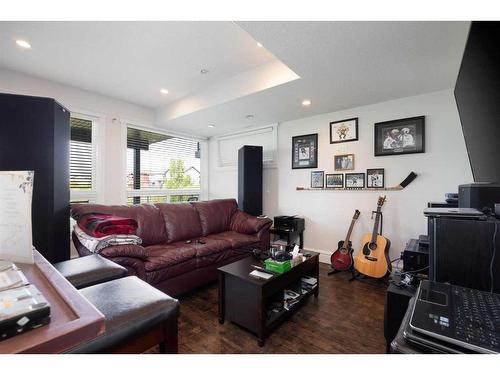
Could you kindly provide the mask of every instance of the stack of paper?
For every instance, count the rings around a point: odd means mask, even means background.
[[[22,272],[14,266],[10,268],[0,271],[0,291],[8,290],[9,289],[27,285],[29,284],[26,278]]]

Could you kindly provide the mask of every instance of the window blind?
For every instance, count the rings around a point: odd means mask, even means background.
[[[199,195],[201,166],[200,159],[199,145],[197,141],[167,135],[129,127],[127,127],[127,184],[128,196],[133,198],[133,203],[188,200]],[[143,191],[151,191],[151,195],[144,195]],[[181,194],[185,190],[192,190],[188,193]],[[182,191],[174,194],[173,191]],[[171,199],[175,195],[176,199]]]
[[[70,120],[70,190],[89,191],[93,189],[93,158],[92,135],[92,121],[73,117],[71,117]]]

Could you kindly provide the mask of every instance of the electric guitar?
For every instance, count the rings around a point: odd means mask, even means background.
[[[390,245],[390,241],[378,233],[381,214],[381,209],[386,200],[385,196],[380,196],[378,199],[377,208],[375,215],[375,221],[372,233],[365,234],[362,238],[362,249],[357,254],[354,260],[354,266],[357,271],[365,275],[376,278],[381,278],[385,276],[390,269],[390,263],[388,253]]]
[[[342,271],[350,269],[353,263],[353,259],[352,255],[353,251],[352,246],[350,239],[354,225],[356,221],[360,215],[360,211],[356,209],[354,214],[348,231],[345,240],[338,242],[338,249],[332,254],[331,259],[331,264],[332,268],[338,271]]]

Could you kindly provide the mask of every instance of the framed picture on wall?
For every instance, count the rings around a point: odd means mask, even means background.
[[[325,181],[326,179],[326,188],[343,188],[344,186],[344,175],[342,174],[326,174]]]
[[[334,155],[334,169],[335,171],[339,171],[354,170],[354,161],[355,157],[354,154],[344,154],[342,155]]]
[[[379,156],[396,155],[417,153],[421,153],[425,152],[425,116],[408,118],[376,123],[374,127],[375,134],[374,141],[374,155]]]
[[[358,141],[358,118],[352,118],[350,119],[342,120],[340,121],[330,122],[330,144],[340,143],[354,141]]]
[[[365,186],[365,173],[346,173],[345,176],[345,187],[348,188],[364,188]]]
[[[317,168],[318,164],[318,134],[310,134],[306,135],[296,136],[292,137],[292,169],[311,168]]]
[[[367,169],[366,176],[367,187],[370,188],[384,188],[385,186],[385,172],[383,168],[379,168],[377,169]]]
[[[324,171],[315,171],[311,172],[311,188],[323,188],[324,186]]]

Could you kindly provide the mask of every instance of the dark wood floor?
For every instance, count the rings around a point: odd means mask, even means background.
[[[230,322],[220,325],[217,318],[218,308],[217,284],[213,284],[181,298],[181,313],[179,323],[179,353],[385,353],[385,342],[383,334],[384,285],[358,281],[348,282],[349,274],[345,273],[328,276],[329,266],[320,263],[320,293],[317,300],[312,296],[300,310],[270,335],[263,348],[258,347],[255,336]]]

